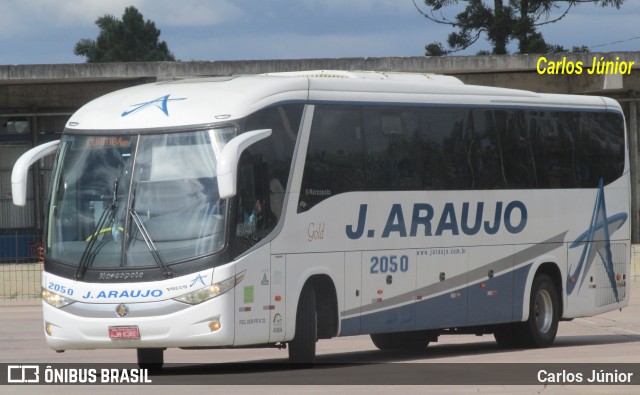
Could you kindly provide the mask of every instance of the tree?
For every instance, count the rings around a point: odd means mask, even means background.
[[[174,61],[175,57],[169,50],[165,41],[159,41],[160,31],[150,19],[145,22],[142,14],[134,6],[126,7],[121,21],[112,15],[105,15],[97,19],[95,23],[99,27],[100,32],[96,40],[88,39],[82,39],[77,42],[74,49],[74,55],[86,57],[87,63],[132,62]]]
[[[445,49],[441,43],[436,42],[429,44],[425,47],[427,56],[439,56],[463,50],[471,46],[484,34],[491,43],[493,54],[507,54],[507,44],[513,40],[518,40],[518,53],[539,53],[558,52],[563,47],[548,44],[537,30],[539,26],[557,22],[565,17],[572,8],[584,3],[589,3],[603,7],[612,6],[619,8],[626,0],[491,0],[486,2],[482,0],[422,0],[430,11],[423,11],[413,0],[413,4],[421,14],[431,21],[441,24],[449,25],[458,30],[449,34],[447,41],[449,49]],[[448,18],[440,11],[445,7],[455,5],[461,2],[466,3],[466,8],[452,19]],[[555,9],[563,10],[560,15],[552,18],[550,13]],[[484,3],[493,3],[492,7]]]

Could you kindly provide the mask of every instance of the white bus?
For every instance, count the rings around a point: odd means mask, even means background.
[[[542,94],[525,91],[465,85],[455,78],[423,74],[322,71],[159,82],[118,91],[89,102],[69,119],[61,140],[33,148],[16,163],[12,177],[14,203],[24,205],[28,165],[56,150],[45,232],[45,259],[42,286],[44,330],[47,343],[53,350],[119,348],[137,348],[138,364],[161,365],[165,348],[287,347],[291,362],[314,362],[317,339],[368,334],[379,349],[422,349],[443,334],[492,334],[503,347],[546,347],[554,342],[559,321],[623,308],[629,299],[630,241],[630,186],[624,118],[620,106],[609,98]]]

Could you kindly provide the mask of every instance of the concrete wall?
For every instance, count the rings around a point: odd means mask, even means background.
[[[530,90],[538,92],[579,94],[586,93],[601,94],[616,98],[627,97],[630,91],[640,91],[640,73],[636,72],[640,66],[640,52],[545,55],[550,60],[558,61],[566,57],[570,61],[591,64],[593,58],[605,57],[610,60],[620,59],[629,62],[634,62],[634,71],[630,75],[618,76],[588,75],[585,69],[582,75],[539,75],[535,69],[540,55],[473,56],[453,57],[408,57],[312,59],[185,62],[33,65],[10,65],[0,66],[0,114],[32,114],[58,112],[69,113],[96,97],[115,90],[147,82],[187,77],[214,76],[321,69],[426,72],[456,76],[466,83]],[[605,80],[614,78],[618,83],[616,89],[605,89]]]
[[[539,84],[546,79],[554,81],[562,79],[572,82],[588,79],[601,80],[604,76],[588,76],[586,72],[579,76],[546,76],[542,79],[535,71],[539,55],[506,55],[498,56],[405,57],[349,58],[225,61],[213,61],[133,63],[38,65],[12,65],[0,66],[0,84],[15,83],[44,83],[54,81],[63,81],[67,82],[99,80],[162,79],[190,76],[215,76],[237,74],[255,74],[272,72],[326,69],[425,72],[455,75],[529,73],[536,74]],[[624,61],[635,63],[634,69],[640,68],[640,52],[616,52],[612,53],[564,54],[543,55],[551,61],[566,59],[575,62],[580,61],[589,66],[594,58],[603,56],[608,60],[613,60],[617,57]],[[552,89],[561,89],[566,93],[573,89],[570,84]],[[517,79],[506,79],[505,82],[517,83]]]
[[[399,57],[229,61],[87,64],[39,65],[0,65],[0,116],[28,115],[33,119],[54,116],[65,117],[87,102],[94,98],[115,90],[143,83],[186,77],[216,76],[319,69],[427,72],[456,76],[468,84],[504,87],[552,93],[595,94],[613,97],[625,101],[625,112],[630,104],[627,100],[640,90],[640,52],[565,54],[545,55],[549,61],[561,61],[564,57],[569,61],[590,65],[594,59],[603,56],[608,60],[621,60],[635,63],[631,75],[614,76],[614,89],[605,89],[607,82],[611,82],[611,76],[590,75],[585,72],[581,75],[539,75],[535,69],[540,55],[475,56],[459,57]],[[36,264],[0,265],[0,300],[17,300],[39,294],[41,265]],[[640,246],[634,246],[632,257],[632,276],[640,276]]]

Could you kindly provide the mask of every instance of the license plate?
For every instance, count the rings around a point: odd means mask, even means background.
[[[113,340],[125,340],[140,339],[139,327],[135,326],[128,326],[124,327],[109,327],[108,329],[109,333],[109,337]]]

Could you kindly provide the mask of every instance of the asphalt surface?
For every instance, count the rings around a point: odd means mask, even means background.
[[[47,394],[102,394],[134,391],[141,394],[207,393],[223,391],[235,394],[343,393],[448,393],[453,394],[476,393],[518,394],[525,393],[548,394],[569,393],[640,394],[640,385],[598,385],[586,383],[592,371],[617,372],[617,377],[624,379],[631,373],[633,382],[640,384],[640,278],[631,282],[631,301],[627,308],[593,317],[576,319],[570,322],[561,322],[554,346],[546,349],[504,350],[498,347],[490,334],[479,337],[471,335],[442,336],[423,351],[413,353],[383,352],[376,349],[367,335],[319,341],[318,346],[318,363],[313,368],[287,365],[287,350],[267,349],[208,350],[188,350],[170,349],[165,352],[165,367],[160,373],[151,373],[149,379],[154,383],[133,386],[93,385],[56,385],[38,386],[20,384],[0,386],[0,394],[26,394],[45,389]],[[136,360],[135,350],[106,350],[54,352],[47,347],[42,333],[41,306],[35,302],[30,303],[0,302],[0,367],[6,370],[6,364],[50,364],[54,367],[84,368],[97,370],[117,364],[133,364]],[[567,382],[575,372],[585,372],[581,386]],[[561,384],[549,383],[549,375],[560,378]]]

